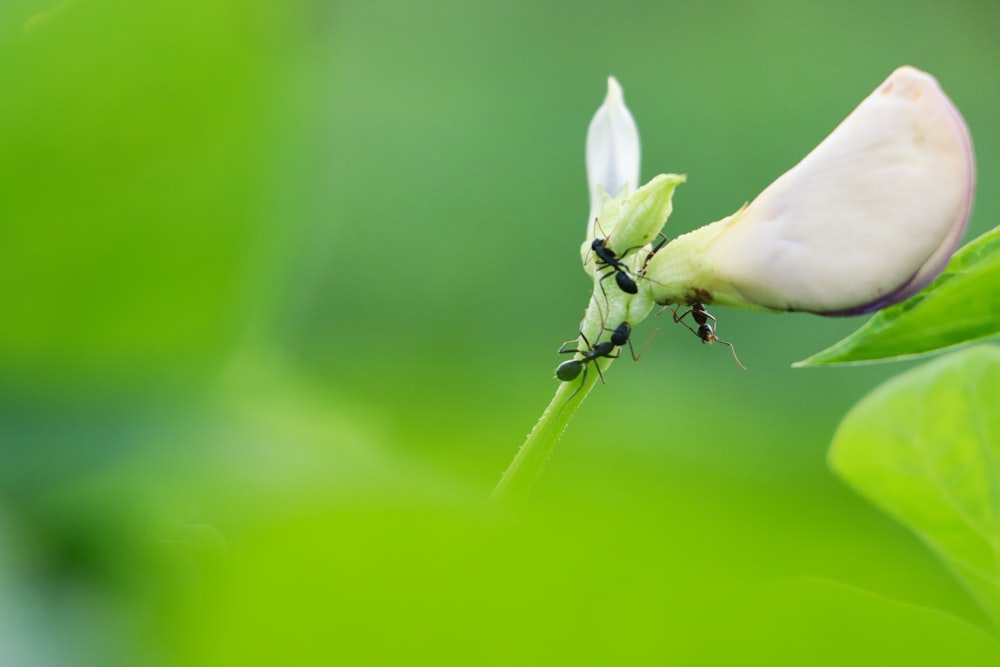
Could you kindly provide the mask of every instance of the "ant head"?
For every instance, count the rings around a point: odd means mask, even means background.
[[[621,323],[612,333],[610,337],[612,344],[619,347],[625,345],[629,340],[631,332],[631,326],[627,321]]]
[[[591,245],[591,249],[595,251],[604,248],[605,244],[605,239],[599,237],[594,239]]]
[[[706,323],[700,325],[696,333],[703,342],[711,343],[719,341],[718,340],[711,325]]]
[[[558,366],[555,372],[557,379],[564,382],[573,380],[579,376],[583,368],[583,362],[579,360],[573,359],[562,363]]]

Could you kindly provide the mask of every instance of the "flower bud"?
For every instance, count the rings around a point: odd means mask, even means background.
[[[655,300],[662,304],[699,302],[769,310],[806,311],[827,315],[847,315],[872,311],[902,300],[919,291],[943,269],[965,230],[972,204],[975,174],[971,137],[959,112],[930,75],[908,66],[899,68],[865,100],[811,153],[734,215],[673,240],[651,260],[646,274]]]
[[[590,202],[588,238],[594,239],[594,220],[602,215],[604,206],[608,199],[630,194],[638,186],[640,155],[640,147],[636,123],[624,103],[622,90],[615,77],[609,77],[607,95],[602,105],[595,114],[588,128],[586,144],[586,163]],[[604,228],[605,236],[611,229]]]

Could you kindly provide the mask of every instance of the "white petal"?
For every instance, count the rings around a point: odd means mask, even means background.
[[[868,97],[810,154],[766,189],[703,250],[721,282],[729,285],[749,302],[766,308],[840,314],[869,311],[899,300],[920,289],[940,271],[957,246],[969,216],[975,177],[971,140],[963,119],[932,76],[910,67],[900,67]]]
[[[589,125],[586,144],[586,161],[591,209],[591,222],[600,208],[601,198],[600,187],[613,198],[627,187],[633,191],[638,184],[640,152],[638,133],[634,119],[624,103],[622,90],[615,78],[609,77],[608,82],[608,91],[603,104],[598,110]]]

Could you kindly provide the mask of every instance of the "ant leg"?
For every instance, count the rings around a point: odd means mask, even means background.
[[[597,359],[595,359],[594,363],[599,375],[602,384],[606,384],[604,376]],[[613,355],[609,354],[604,356],[605,358],[614,359],[618,358],[619,354]]]
[[[683,321],[686,316],[693,313],[693,309],[689,309],[679,316],[677,315],[678,307],[674,307],[672,310],[673,318],[675,323],[680,323],[686,327],[690,331],[695,335],[701,338],[701,337],[695,329],[690,326],[687,322]]]
[[[667,236],[661,232],[657,232],[660,240],[657,245],[652,248],[651,254],[654,254],[664,247],[668,242],[669,240]]]
[[[616,268],[608,266],[611,270],[603,274],[598,281],[598,285],[603,296],[606,308],[606,311],[602,312],[600,316],[602,328],[605,328],[607,316],[610,315],[610,306],[609,299],[603,284],[606,279],[618,272]]]
[[[619,260],[624,260],[627,255],[634,250],[637,250],[643,248],[643,246],[633,246],[626,249],[619,254],[618,257]]]
[[[606,302],[608,298],[605,290],[603,286],[603,282],[609,277],[613,275],[617,272],[617,269],[608,265],[604,265],[598,270],[602,271],[606,268],[610,268],[610,271],[600,274],[600,277],[598,281],[598,284],[604,297]]]
[[[557,352],[559,354],[577,353],[581,354],[585,354],[587,350],[574,349],[572,350],[566,350],[565,347],[572,344],[575,345],[581,338],[584,342],[589,350],[591,346],[589,341],[581,330],[578,337],[578,338],[567,341],[562,344]]]
[[[603,311],[595,298],[595,304],[598,308],[600,321],[602,329],[606,326],[606,317],[610,314],[610,306],[609,299],[603,284],[605,279],[614,273],[613,266],[611,271],[602,275],[598,281],[598,286],[602,294],[606,308]]]
[[[587,364],[585,363],[583,367],[582,379],[580,383],[574,391],[567,399],[563,406],[563,407],[571,401],[575,396],[583,387],[586,381],[587,373]]]
[[[669,240],[668,237],[659,231],[658,235],[660,239],[655,246],[654,246],[649,250],[647,255],[643,262],[642,266],[638,273],[639,275],[644,276],[649,263],[655,254],[667,244]]]
[[[717,342],[724,344],[730,347],[734,359],[740,368],[744,370],[747,370],[745,366],[741,363],[737,356],[735,351],[735,347],[729,342],[720,339],[716,339],[716,343]]]
[[[634,354],[634,348],[632,347],[631,338],[628,342],[630,350],[633,360],[637,362],[641,357],[657,334],[660,328],[657,328],[649,338],[643,346],[638,355]]]
[[[597,361],[598,360],[594,360],[594,363],[599,375],[599,379],[600,379],[602,384],[606,384],[605,377],[604,379],[603,373]]]
[[[679,311],[679,306],[675,306],[671,308],[673,316],[674,322],[677,323],[681,322],[687,315],[693,313],[693,309],[689,309],[679,316],[677,314],[678,309]]]
[[[617,267],[607,264],[606,264],[599,270],[610,269],[601,275],[600,282],[602,282],[608,278],[620,272],[624,272],[628,275],[626,269]]]

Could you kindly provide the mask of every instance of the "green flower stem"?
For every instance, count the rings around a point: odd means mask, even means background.
[[[591,365],[582,384],[579,380],[561,382],[553,398],[517,453],[490,497],[490,502],[497,505],[514,505],[524,501],[531,487],[537,479],[572,417],[599,379],[598,370]],[[600,360],[602,372],[612,360]]]
[[[584,379],[561,382],[552,400],[502,476],[491,497],[493,504],[506,504],[524,501],[572,417],[613,360],[613,355],[588,362]],[[662,173],[634,193],[623,192],[619,198],[603,197],[600,209],[602,235],[614,235],[620,265],[633,277],[642,277],[640,269],[650,255],[650,246],[672,210],[672,195],[676,187],[685,180],[684,176]],[[635,326],[647,317],[655,305],[647,279],[640,280],[637,294],[624,293],[617,284],[613,264],[603,263],[599,266],[592,247],[595,223],[580,250],[585,269],[593,280],[594,289],[580,329],[581,334],[576,349],[580,351],[591,349],[623,322]],[[575,359],[582,360],[583,355],[579,351]],[[618,348],[615,354],[622,354],[622,349]],[[646,251],[637,250],[645,245]]]
[[[544,467],[571,418],[614,359],[603,358],[590,363],[585,379],[561,382],[552,400],[517,453],[492,494],[491,502],[495,504],[515,504],[523,501]],[[647,317],[654,305],[644,289],[634,297],[615,290],[608,297],[599,291],[595,291],[580,327],[590,344],[596,344],[610,326],[616,326],[624,320],[636,325]],[[585,349],[588,345],[580,338],[578,349]],[[600,374],[595,364],[600,364]]]

